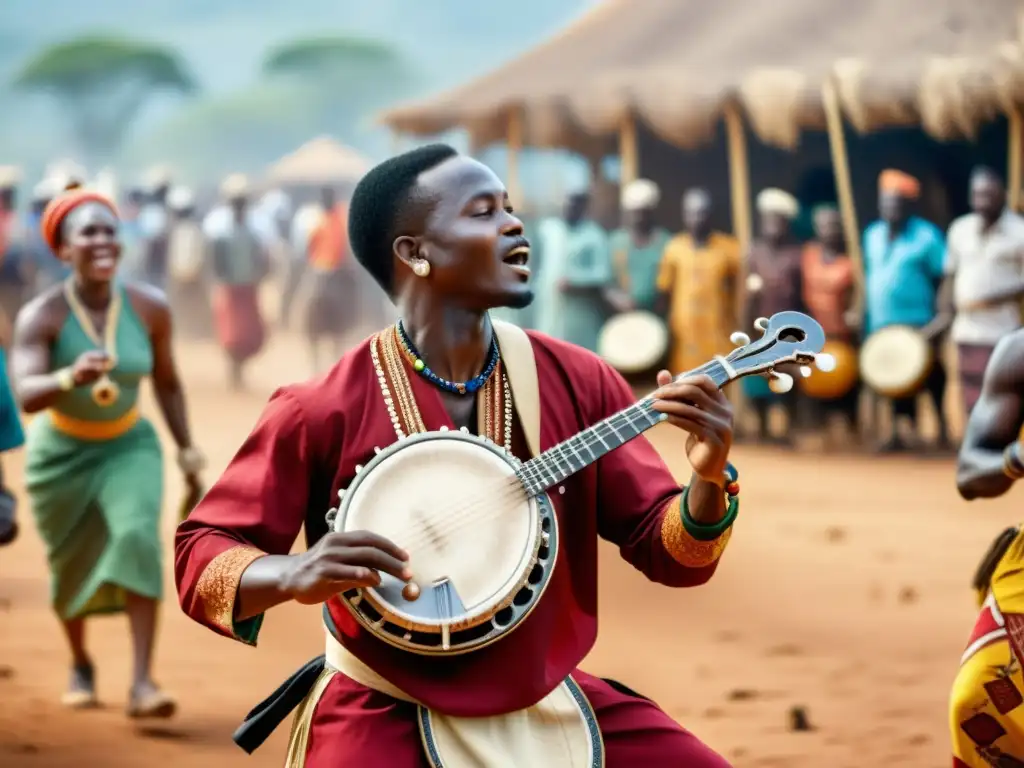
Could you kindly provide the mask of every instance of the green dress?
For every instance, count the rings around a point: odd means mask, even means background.
[[[126,592],[156,600],[162,596],[162,558],[159,527],[163,486],[162,452],[152,423],[140,417],[125,433],[111,439],[81,440],[56,429],[49,413],[42,413],[29,424],[26,446],[26,485],[38,530],[46,545],[52,578],[51,600],[58,615],[64,620],[124,610]],[[107,408],[96,405],[91,398],[91,386],[80,387],[64,394],[51,409],[78,421],[99,422],[117,420],[137,406],[140,383],[153,369],[153,355],[148,330],[134,310],[122,286],[114,287],[123,294],[116,336],[117,365],[109,375],[121,389],[118,400]],[[71,311],[51,351],[53,371],[71,365],[81,353],[97,348]]]

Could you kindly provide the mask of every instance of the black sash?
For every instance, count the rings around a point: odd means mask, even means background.
[[[268,697],[249,712],[233,736],[233,741],[247,753],[251,754],[266,741],[273,732],[301,703],[313,688],[326,665],[326,657],[322,655],[311,660],[292,675]],[[604,678],[605,682],[622,694],[641,699],[648,699],[619,682]],[[325,606],[323,613],[325,625],[336,636],[336,631],[334,623]]]
[[[268,697],[249,712],[242,723],[233,735],[234,742],[245,751],[250,754],[263,744],[270,735],[295,709],[311,691],[325,667],[325,655],[313,659],[292,675]]]

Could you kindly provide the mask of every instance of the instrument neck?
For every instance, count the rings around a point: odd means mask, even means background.
[[[521,466],[516,473],[530,497],[544,492],[665,420],[667,416],[654,409],[655,398],[648,396],[554,446]],[[709,375],[719,388],[738,376],[722,357],[710,362],[678,376],[675,380],[694,375]]]

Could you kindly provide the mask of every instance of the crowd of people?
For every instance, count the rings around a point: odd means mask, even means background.
[[[539,610],[515,634],[469,656],[425,659],[386,647],[340,602],[339,595],[415,577],[408,551],[374,533],[333,531],[329,514],[372,457],[417,432],[459,430],[486,437],[522,461],[537,456],[540,437],[551,446],[636,403],[632,390],[611,365],[594,355],[609,317],[639,310],[661,317],[668,330],[667,367],[678,374],[732,350],[732,333],[778,311],[801,310],[816,318],[832,342],[856,348],[887,327],[908,327],[934,349],[949,335],[955,344],[968,430],[961,450],[960,489],[965,498],[999,495],[1024,474],[1020,447],[1024,218],[1007,208],[1004,183],[992,169],[976,168],[970,179],[971,211],[943,231],[914,212],[921,185],[906,173],[887,169],[878,180],[879,217],[859,235],[862,264],[849,255],[842,217],[834,204],[814,207],[812,240],[794,235],[799,201],[779,188],[757,194],[757,234],[746,253],[735,236],[712,229],[713,200],[700,188],[684,194],[680,234],[656,225],[660,189],[647,179],[621,189],[622,227],[609,233],[589,216],[587,193],[570,195],[562,216],[537,222],[534,247],[493,171],[441,144],[395,156],[371,171],[344,203],[330,187],[303,207],[279,189],[258,193],[243,175],[223,179],[216,204],[202,211],[194,193],[160,172],[122,199],[75,176],[48,178],[34,188],[28,212],[18,211],[16,174],[0,174],[0,308],[9,322],[2,345],[11,382],[0,376],[0,453],[26,445],[24,488],[52,571],[52,606],[65,632],[72,664],[62,703],[73,709],[95,706],[97,670],[86,643],[85,621],[101,613],[126,613],[134,652],[126,712],[132,717],[170,717],[178,704],[155,680],[151,661],[164,571],[159,525],[163,502],[163,453],[153,426],[138,410],[139,383],[150,377],[188,491],[176,540],[176,583],[184,612],[219,634],[253,644],[266,611],[287,600],[324,605],[327,650],[254,711],[236,739],[252,750],[298,705],[287,765],[423,765],[424,750],[456,756],[445,765],[479,765],[495,753],[527,760],[539,739],[561,744],[555,764],[577,764],[581,755],[610,766],[666,763],[719,767],[727,764],[643,695],[576,669],[595,641],[596,539],[606,537],[650,580],[675,587],[698,586],[712,577],[739,510],[738,470],[728,461],[733,438],[733,406],[709,378],[658,378],[647,427],[665,420],[690,434],[685,451],[694,475],[680,488],[647,440],[622,440],[562,479],[550,496],[569,544]],[[322,369],[322,341],[333,341],[331,369],[318,379],[279,390],[225,473],[206,491],[203,454],[192,438],[172,335],[216,339],[225,354],[228,385],[243,387],[245,366],[265,344],[267,284],[274,283],[278,327],[287,327],[302,304],[313,370]],[[958,766],[1010,757],[1023,739],[1014,729],[1022,688],[1019,659],[1024,613],[1017,605],[1024,541],[1016,528],[1001,536],[976,581],[984,606],[953,693],[951,727]],[[837,414],[857,434],[860,385],[826,397],[779,397],[758,377],[743,380],[757,423],[751,439],[787,442],[768,429],[772,407],[783,407],[791,427]],[[929,394],[940,417],[939,447],[952,445],[942,406],[948,376],[938,352],[916,390],[891,399],[897,421],[880,450],[917,450],[917,395]],[[403,318],[344,353],[343,334],[359,316],[362,276],[373,278]],[[18,535],[15,494],[0,492],[0,545]],[[520,667],[518,683],[502,686],[493,670]],[[555,734],[543,730],[568,715],[582,726]],[[532,404],[521,382],[532,378],[545,393]],[[302,528],[310,548],[289,555]],[[491,724],[485,737],[471,724],[482,716]],[[23,433],[17,410],[35,416]],[[552,696],[567,695],[556,718]]]
[[[1024,295],[1024,218],[1006,207],[1005,188],[998,172],[978,167],[970,179],[971,212],[955,220],[946,234],[914,211],[921,191],[917,179],[891,168],[879,175],[878,217],[859,234],[862,256],[860,265],[850,257],[841,214],[835,204],[816,205],[811,212],[814,238],[802,243],[792,226],[802,212],[795,196],[776,188],[765,189],[756,197],[757,232],[746,254],[735,236],[711,229],[713,199],[702,189],[689,190],[682,199],[682,232],[675,235],[655,222],[661,191],[645,178],[626,185],[621,194],[621,227],[609,233],[588,216],[589,195],[584,191],[569,197],[562,217],[540,221],[537,228],[540,261],[537,309],[522,322],[596,352],[602,327],[611,315],[628,310],[647,310],[663,318],[670,332],[669,368],[686,372],[733,348],[729,336],[736,330],[749,329],[756,318],[787,310],[806,311],[822,325],[831,343],[846,345],[851,352],[841,358],[857,366],[857,349],[869,337],[895,325],[915,329],[932,349],[934,361],[916,388],[890,400],[895,423],[890,434],[877,436],[879,451],[919,450],[918,394],[928,394],[939,420],[938,449],[950,448],[952,441],[943,403],[948,377],[940,346],[948,335],[956,347],[964,411],[969,413],[979,394],[981,376],[997,340],[1021,326],[1020,302]],[[821,425],[834,414],[846,421],[848,442],[859,439],[861,385],[855,372],[847,389],[833,397],[776,396],[763,378],[743,381],[744,391],[756,420],[750,439],[789,444],[796,428]],[[777,407],[786,411],[788,429],[774,436],[768,429],[770,411]]]
[[[368,303],[359,303],[362,274],[347,256],[347,208],[333,187],[324,187],[317,198],[299,205],[282,189],[257,190],[247,177],[236,174],[225,178],[213,203],[203,207],[192,189],[173,182],[168,170],[155,167],[141,184],[129,187],[121,197],[102,179],[86,180],[85,174],[74,168],[54,170],[32,188],[28,208],[20,210],[18,174],[11,168],[0,174],[0,299],[5,343],[10,341],[10,326],[23,304],[69,276],[70,268],[55,257],[40,233],[41,216],[49,203],[67,189],[85,185],[103,190],[116,204],[120,220],[118,235],[123,252],[118,275],[159,288],[168,297],[179,333],[187,339],[215,339],[226,353],[229,385],[242,386],[244,365],[261,351],[275,315],[278,327],[299,326],[308,339],[312,367],[318,371],[326,361],[320,348],[328,342],[337,357],[347,329],[354,325],[361,311],[373,314]]]

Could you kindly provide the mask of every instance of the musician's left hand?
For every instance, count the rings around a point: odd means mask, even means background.
[[[717,485],[722,484],[733,437],[733,410],[732,405],[710,377],[705,375],[687,377],[674,383],[669,371],[660,371],[657,379],[659,387],[653,395],[656,410],[669,416],[668,422],[690,433],[686,445],[687,457],[695,474],[702,479]]]

